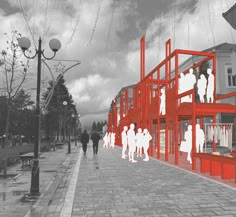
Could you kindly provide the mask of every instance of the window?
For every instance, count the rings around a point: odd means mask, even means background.
[[[236,87],[236,74],[234,74],[232,70],[232,66],[228,65],[226,65],[226,78],[227,86],[230,87]]]

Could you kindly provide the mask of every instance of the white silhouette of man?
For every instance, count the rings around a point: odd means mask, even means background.
[[[192,125],[188,125],[188,129],[185,133],[184,137],[186,142],[186,152],[188,153],[187,158],[187,159],[190,163],[191,165],[192,163],[191,153],[192,149]]]
[[[193,75],[193,70],[191,67],[189,70],[189,73],[185,76],[187,88],[186,91],[189,90],[190,90],[194,88],[194,84],[196,83],[196,78],[194,74]],[[189,95],[190,102],[192,102],[192,95]]]
[[[143,136],[142,130],[143,129],[139,128],[137,133],[136,134],[136,139],[137,153],[137,157],[142,157],[142,150],[143,144],[143,140],[144,134]]]
[[[205,139],[204,131],[201,129],[199,124],[196,124],[196,150],[197,154],[199,152],[199,148],[200,148],[200,152],[203,152],[203,148]]]
[[[188,86],[187,82],[186,77],[183,73],[180,73],[179,83],[179,87],[178,92],[180,94],[186,91],[187,91],[188,87]],[[189,96],[185,96],[181,98],[181,102],[189,102],[190,100]]]
[[[165,111],[166,113],[165,109],[166,110],[165,108],[166,100],[165,90],[163,89],[161,89],[160,104],[160,114],[165,115]]]
[[[144,161],[149,161],[149,157],[148,153],[149,143],[152,138],[152,137],[149,133],[147,129],[144,129],[143,132],[143,136],[144,134],[143,139],[143,146],[145,157],[143,160]]]
[[[182,73],[180,73],[179,83],[179,87],[178,92],[180,94],[184,92],[184,81],[185,75]]]
[[[113,150],[115,146],[115,133],[112,132],[110,136],[111,140],[110,146]]]
[[[124,125],[123,130],[121,135],[122,139],[122,158],[125,159],[126,159],[127,155],[125,153],[127,149],[128,141],[126,131],[127,133],[128,128],[129,127],[125,126]]]
[[[128,143],[129,149],[129,161],[133,162],[131,163],[135,163],[138,161],[134,160],[134,153],[136,148],[135,141],[136,143],[135,139],[136,140],[135,132],[134,130],[135,126],[132,122],[132,124],[130,124],[130,128],[127,132]]]
[[[200,100],[201,103],[204,103],[204,97],[206,93],[206,89],[207,81],[204,75],[202,74],[201,73],[200,78],[197,83],[198,93]]]
[[[103,138],[104,144],[103,143],[103,148],[107,148],[108,150],[108,133],[107,131]]]
[[[214,88],[214,75],[212,73],[212,69],[210,68],[207,69],[207,74],[209,75],[208,78],[207,93],[206,92],[207,98],[207,102],[210,103],[210,100],[213,104],[214,96],[213,98]]]

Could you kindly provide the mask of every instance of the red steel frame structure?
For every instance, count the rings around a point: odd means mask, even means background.
[[[129,90],[127,89],[116,98],[112,103],[111,109],[108,115],[108,131],[112,131],[116,133],[116,144],[121,146],[121,139],[120,135],[124,126],[129,126],[130,123],[135,123],[137,127],[146,128],[152,133],[157,135],[155,143],[150,145],[149,152],[150,156],[160,159],[161,155],[160,138],[160,130],[165,128],[165,159],[167,162],[170,154],[174,154],[175,162],[176,166],[179,162],[179,143],[182,139],[182,121],[187,119],[192,126],[192,170],[196,170],[196,142],[195,127],[197,122],[200,123],[201,128],[203,128],[203,118],[211,117],[215,124],[217,113],[236,113],[236,105],[222,103],[218,103],[219,100],[231,97],[236,97],[236,92],[229,93],[216,97],[216,54],[209,52],[202,52],[190,50],[184,50],[178,49],[171,51],[171,40],[169,39],[166,43],[165,59],[145,76],[145,35],[140,40],[140,82],[135,85],[132,89],[132,106],[130,102]],[[179,73],[187,73],[191,67],[194,69],[202,66],[206,62],[210,62],[212,66],[212,72],[214,76],[214,103],[200,103],[196,102],[194,89],[178,94],[178,85]],[[181,71],[179,68],[179,59],[180,55],[189,55],[201,57],[201,59],[185,69]],[[160,115],[160,90],[165,87],[166,101],[166,111],[165,115]],[[188,102],[180,103],[180,98],[192,94],[192,102]],[[117,122],[118,111],[119,109],[120,121],[119,125]],[[216,151],[216,145],[213,143],[213,151]],[[156,127],[154,133],[152,127],[154,123]]]

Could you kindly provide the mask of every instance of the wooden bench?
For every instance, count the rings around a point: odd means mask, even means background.
[[[57,148],[61,149],[64,144],[65,143],[56,143],[56,148]]]
[[[200,159],[200,172],[205,173],[205,172],[209,172],[211,176],[221,176],[221,178],[225,180],[230,179],[234,179],[234,180],[236,184],[236,158],[232,156],[233,157],[229,156],[216,155],[205,153],[196,153],[192,156]]]
[[[31,167],[33,161],[34,155],[34,153],[25,153],[27,154],[22,154],[21,153],[20,158],[22,162],[22,168],[26,166]]]

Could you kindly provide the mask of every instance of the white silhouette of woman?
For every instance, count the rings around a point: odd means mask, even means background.
[[[143,146],[145,157],[143,160],[144,161],[149,161],[149,157],[148,153],[149,143],[152,138],[152,137],[149,133],[147,129],[144,129],[143,132],[144,136],[143,137]]]
[[[107,137],[108,139],[108,148],[112,147],[111,146],[111,132],[109,132]]]
[[[199,124],[196,124],[196,150],[197,154],[199,152],[199,148],[200,148],[200,152],[203,152],[203,148],[205,139],[204,131],[201,129]]]
[[[207,81],[204,75],[202,74],[201,73],[200,78],[197,83],[198,93],[200,100],[201,103],[204,103],[204,97],[206,93],[206,87]]]
[[[127,155],[124,153],[126,152],[128,143],[127,136],[126,131],[127,133],[128,128],[129,127],[125,126],[124,125],[123,130],[121,135],[122,139],[122,158],[125,159],[126,159]]]
[[[160,114],[165,115],[165,111],[166,113],[165,109],[166,110],[165,108],[166,100],[165,90],[163,89],[161,89],[160,104]]]
[[[103,138],[104,144],[103,143],[103,148],[107,148],[108,150],[108,133],[107,131]]]
[[[110,136],[111,137],[111,141],[110,146],[113,150],[115,146],[115,133],[112,132]]]
[[[136,138],[134,130],[135,126],[134,124],[130,124],[130,128],[127,132],[128,143],[129,149],[129,161],[133,162],[131,163],[135,163],[138,161],[134,160],[134,154],[136,147],[135,143]]]
[[[137,153],[137,157],[142,157],[142,150],[143,144],[143,140],[144,134],[143,136],[142,130],[143,129],[139,128],[137,133],[136,134],[136,139]]]
[[[214,98],[213,94],[214,92],[214,75],[212,73],[212,69],[210,68],[207,69],[207,74],[209,75],[208,78],[207,92],[206,96],[207,94],[207,102],[210,103],[210,100],[213,104]]]

